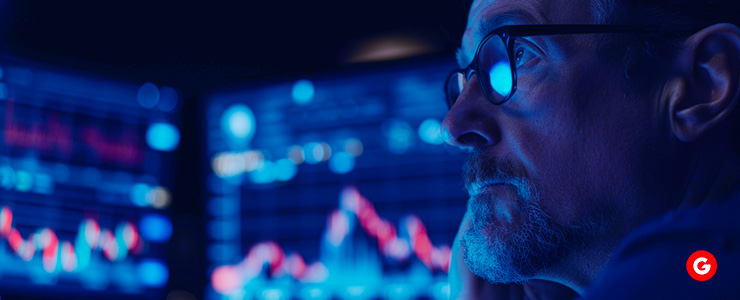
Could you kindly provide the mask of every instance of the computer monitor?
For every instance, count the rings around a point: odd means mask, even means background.
[[[447,110],[442,88],[445,77],[454,66],[453,61],[417,61],[281,80],[256,82],[211,93],[205,100],[205,158],[209,163],[206,185],[207,230],[209,242],[207,248],[210,284],[206,292],[206,299],[444,299],[449,293],[446,276],[450,260],[450,247],[465,210],[467,196],[461,177],[464,152],[443,142],[439,127]]]
[[[46,66],[8,57],[0,57],[0,117],[2,126],[0,156],[0,299],[163,299],[169,273],[167,256],[172,224],[167,208],[172,201],[174,152],[179,145],[178,113],[181,97],[177,89],[143,82],[130,82],[106,79],[100,76]]]

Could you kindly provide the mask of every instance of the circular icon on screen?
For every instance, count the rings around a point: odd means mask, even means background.
[[[714,276],[716,272],[717,268],[717,262],[715,258],[712,254],[707,251],[700,250],[693,253],[688,259],[686,265],[687,270],[690,276],[694,279],[698,281],[704,281],[708,280]]]
[[[256,122],[255,115],[249,107],[243,104],[233,104],[224,111],[221,117],[221,128],[226,134],[228,142],[235,148],[242,148],[248,145],[251,141],[256,131]]]

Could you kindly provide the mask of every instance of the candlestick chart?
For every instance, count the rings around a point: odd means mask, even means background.
[[[168,244],[173,228],[167,208],[172,202],[174,152],[178,147],[180,135],[177,124],[177,108],[180,97],[176,89],[145,82],[126,82],[71,70],[56,68],[9,57],[0,57],[0,144],[0,298],[33,297],[37,299],[85,299],[106,297],[112,299],[160,299],[169,277],[167,257]]]

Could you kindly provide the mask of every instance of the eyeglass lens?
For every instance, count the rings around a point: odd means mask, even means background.
[[[496,104],[500,104],[506,101],[512,92],[514,87],[514,77],[511,67],[511,63],[506,45],[500,36],[492,36],[485,41],[478,54],[478,66],[477,75],[485,94],[492,103]],[[454,72],[447,80],[446,86],[447,102],[449,107],[453,106],[467,82],[465,74],[461,72]]]

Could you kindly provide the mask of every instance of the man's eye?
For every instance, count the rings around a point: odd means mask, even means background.
[[[530,49],[524,46],[520,46],[515,49],[514,58],[515,56],[515,64],[517,68],[518,68],[524,65],[531,60],[535,58],[536,58],[536,54]]]

